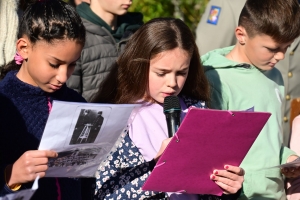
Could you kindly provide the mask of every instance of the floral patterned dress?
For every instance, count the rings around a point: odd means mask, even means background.
[[[170,199],[165,192],[144,191],[141,189],[146,180],[149,176],[155,165],[155,161],[153,160],[148,163],[130,138],[128,132],[128,126],[123,132],[120,139],[121,141],[111,153],[107,158],[100,166],[96,173],[96,186],[94,200],[100,200],[104,199],[108,200],[129,199],[136,199],[140,200],[153,199]],[[182,97],[187,107],[193,106],[201,108],[207,108],[204,102],[194,100]],[[209,195],[199,195],[199,200],[221,200],[225,198]]]

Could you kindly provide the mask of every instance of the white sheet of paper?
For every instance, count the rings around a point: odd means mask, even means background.
[[[108,154],[116,144],[123,130],[128,125],[128,120],[133,109],[141,106],[137,104],[107,104],[81,103],[54,101],[40,144],[39,150],[53,150],[59,153],[58,158],[50,159],[48,163],[49,168],[46,173],[46,177],[93,177],[100,163],[105,160]]]
[[[15,193],[9,194],[3,197],[0,197],[0,200],[30,200],[30,199],[38,188],[38,185],[39,175],[35,180],[31,189],[21,190],[20,191]]]

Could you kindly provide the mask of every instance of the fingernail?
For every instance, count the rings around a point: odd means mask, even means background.
[[[215,176],[213,175],[211,175],[211,179],[215,179]]]
[[[216,175],[218,174],[218,171],[216,170],[215,169],[213,173]]]
[[[226,171],[229,167],[228,165],[225,165],[225,166]]]

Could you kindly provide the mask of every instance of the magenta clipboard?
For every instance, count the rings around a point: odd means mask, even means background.
[[[214,169],[224,169],[224,164],[239,166],[271,115],[270,113],[264,112],[231,111],[215,110],[195,108],[190,108],[179,128],[176,134],[171,141],[158,161],[155,167],[142,188],[144,190],[167,192],[184,192],[192,194],[203,194],[222,195],[222,189],[209,179]]]

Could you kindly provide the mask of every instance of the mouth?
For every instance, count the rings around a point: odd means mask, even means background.
[[[170,93],[163,93],[163,96],[166,96],[164,97],[168,96],[172,96],[176,93],[174,92]]]
[[[268,65],[273,67],[278,63],[275,63],[269,62]]]
[[[50,88],[53,90],[59,90],[62,86],[63,85],[58,85],[50,84]]]
[[[122,7],[126,9],[127,9],[132,5],[130,4],[122,4]]]

